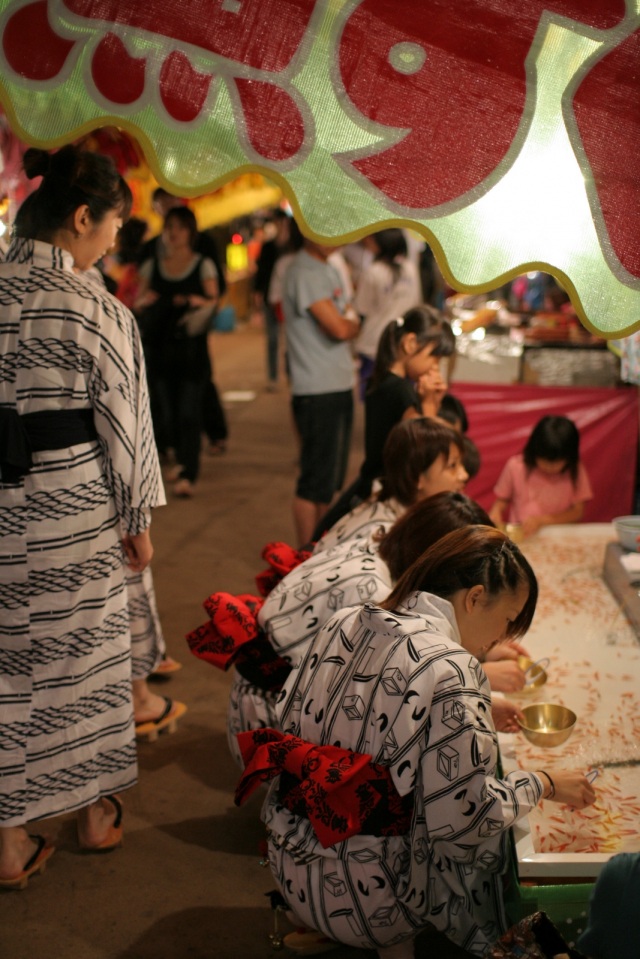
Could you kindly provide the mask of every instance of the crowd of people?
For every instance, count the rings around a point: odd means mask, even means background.
[[[595,801],[595,790],[583,771],[557,767],[500,774],[496,732],[517,730],[519,708],[494,694],[523,688],[526,678],[516,661],[537,606],[538,582],[522,551],[499,526],[517,522],[528,536],[545,524],[577,522],[591,493],[574,424],[565,417],[546,417],[537,424],[521,455],[506,465],[489,514],[464,495],[465,484],[479,462],[466,434],[468,414],[448,391],[444,363],[456,347],[450,326],[436,307],[424,303],[402,230],[375,233],[352,296],[332,248],[296,234],[292,222],[278,215],[274,250],[265,249],[255,293],[268,318],[268,379],[276,382],[279,326],[284,323],[288,376],[300,455],[293,505],[298,549],[284,548],[260,597],[214,592],[207,602],[208,622],[187,637],[195,655],[235,671],[228,708],[228,746],[241,769],[237,802],[267,784],[263,809],[273,878],[299,931],[286,944],[308,954],[340,943],[376,950],[381,959],[412,959],[417,933],[434,926],[473,957],[487,954],[506,929],[502,887],[509,828],[543,799],[583,808]],[[153,669],[169,670],[153,600],[151,510],[165,503],[160,455],[177,457],[168,479],[176,496],[192,496],[198,475],[202,434],[212,425],[217,403],[206,339],[226,279],[187,205],[168,202],[160,237],[144,245],[145,231],[130,217],[131,191],[107,158],[67,146],[52,155],[34,148],[25,154],[26,175],[43,178],[16,221],[15,235],[0,269],[2,371],[0,377],[0,543],[0,727],[2,731],[0,817],[0,889],[22,889],[45,866],[55,849],[28,824],[64,813],[77,813],[79,847],[91,852],[118,848],[124,835],[120,794],[136,782],[136,736],[156,733],[181,717],[184,705],[151,693],[146,682]],[[345,478],[358,377],[365,406],[365,461],[353,485],[336,501]],[[121,256],[114,297],[92,269],[115,243],[119,231]],[[589,956],[610,956],[591,934]]]

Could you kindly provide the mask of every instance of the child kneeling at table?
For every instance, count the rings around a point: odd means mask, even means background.
[[[587,473],[579,455],[579,433],[574,423],[566,417],[548,415],[539,420],[531,433],[522,453],[508,459],[494,489],[497,499],[490,511],[491,520],[499,526],[506,522],[521,525],[524,536],[532,535],[543,526],[578,522],[582,519],[585,502],[594,498]]]

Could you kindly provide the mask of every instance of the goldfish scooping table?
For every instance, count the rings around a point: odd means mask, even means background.
[[[540,596],[534,622],[523,643],[534,659],[549,656],[548,682],[534,694],[512,697],[522,705],[535,702],[556,702],[571,708],[578,717],[574,732],[564,745],[553,748],[534,747],[521,734],[499,737],[505,772],[517,766],[530,769],[598,768],[596,805],[577,812],[555,803],[544,802],[513,830],[519,881],[534,879],[540,881],[593,880],[610,856],[621,851],[640,851],[640,648],[634,627],[602,576],[609,544],[616,540],[614,528],[609,523],[548,527],[521,545],[539,580]]]

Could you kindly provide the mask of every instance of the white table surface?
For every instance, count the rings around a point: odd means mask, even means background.
[[[532,627],[522,642],[534,660],[549,656],[548,682],[533,695],[509,697],[521,705],[536,702],[557,702],[570,708],[579,716],[573,734],[564,745],[553,748],[534,747],[520,734],[499,736],[505,772],[518,766],[527,769],[579,768],[585,771],[605,761],[640,759],[640,646],[634,632],[602,577],[605,544],[617,538],[611,524],[579,524],[546,528],[520,545],[539,578],[540,596]],[[600,768],[595,787],[598,797],[595,805],[580,812],[547,800],[514,828],[520,877],[594,877],[613,854],[624,851],[640,851],[640,765],[616,768]]]

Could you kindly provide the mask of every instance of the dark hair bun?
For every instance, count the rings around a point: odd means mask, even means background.
[[[43,176],[50,170],[51,160],[50,154],[45,150],[37,148],[29,148],[25,153],[23,157],[23,167],[26,175],[30,180],[38,176]]]

